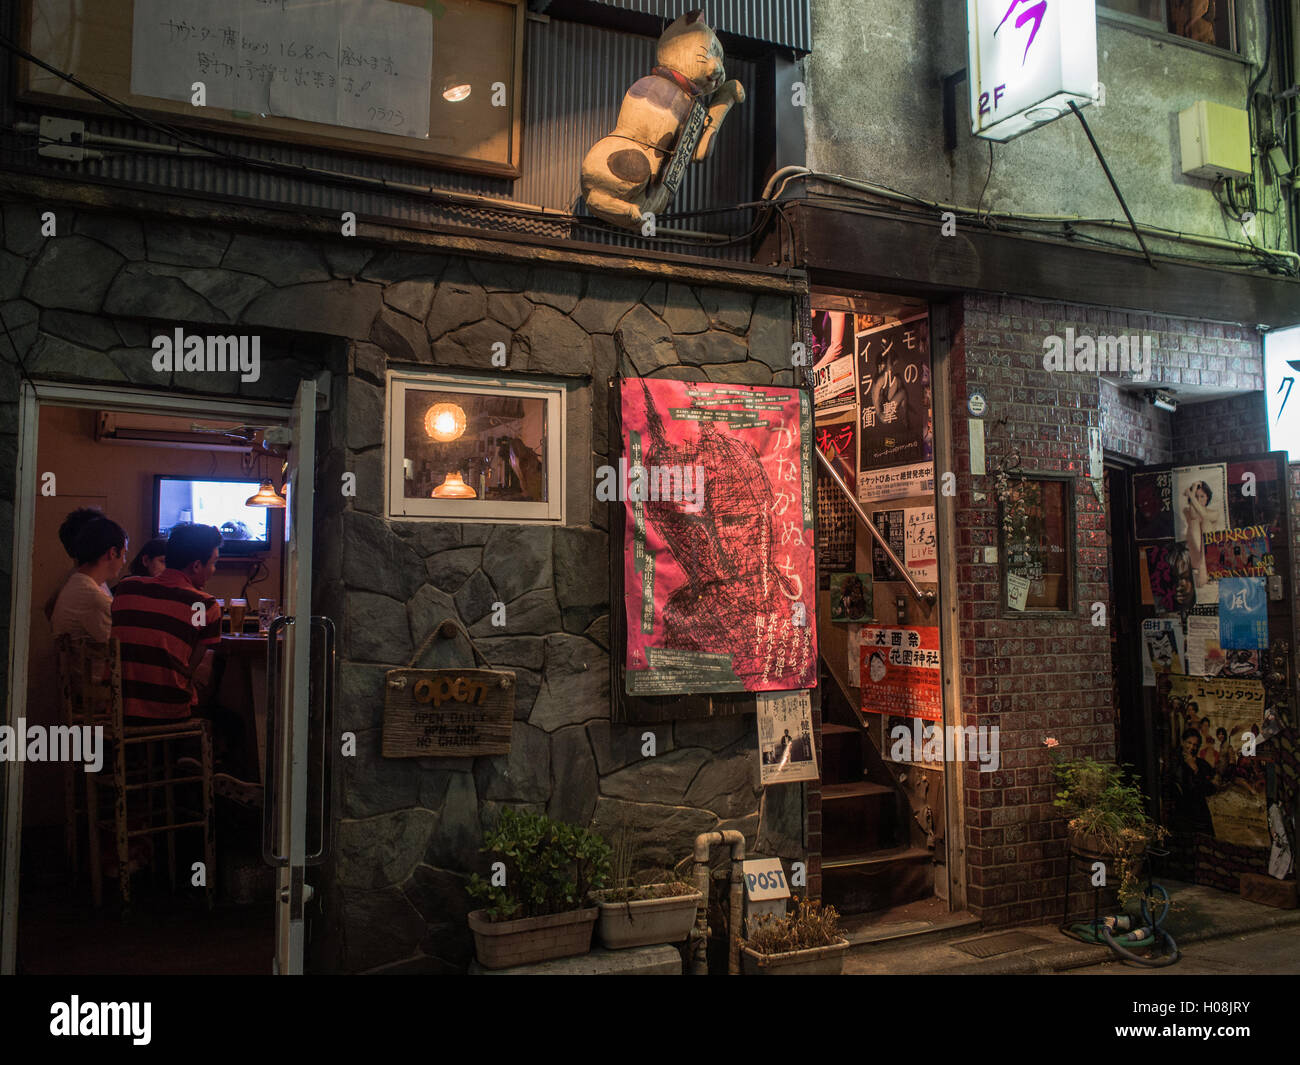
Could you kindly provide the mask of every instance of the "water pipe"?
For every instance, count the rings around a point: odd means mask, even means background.
[[[742,832],[735,830],[723,830],[699,834],[695,841],[693,854],[695,883],[702,896],[697,911],[696,925],[691,932],[692,975],[708,975],[707,947],[709,934],[708,911],[710,893],[709,858],[712,845],[729,845],[731,849],[729,944],[728,974],[735,975],[740,973],[740,939],[743,917],[743,863],[745,856],[745,839]]]

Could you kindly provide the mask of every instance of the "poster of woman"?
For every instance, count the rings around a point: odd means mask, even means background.
[[[1175,540],[1186,544],[1198,602],[1217,602],[1217,591],[1209,576],[1204,549],[1204,534],[1220,532],[1228,528],[1227,493],[1227,469],[1225,464],[1175,468],[1173,500]]]

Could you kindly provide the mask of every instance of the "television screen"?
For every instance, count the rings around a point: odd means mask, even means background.
[[[191,523],[215,526],[223,537],[221,556],[244,555],[268,551],[270,547],[270,508],[245,506],[245,500],[258,491],[259,481],[205,479],[159,476],[155,480],[155,536],[167,537],[174,526]]]

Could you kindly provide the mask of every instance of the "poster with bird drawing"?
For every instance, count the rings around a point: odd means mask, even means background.
[[[809,398],[796,389],[626,378],[621,384],[623,462],[620,473],[625,514],[626,690],[635,696],[812,688],[816,679],[816,650],[812,470],[813,424]]]

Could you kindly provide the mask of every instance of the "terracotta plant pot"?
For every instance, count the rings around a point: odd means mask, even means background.
[[[487,969],[499,969],[583,954],[590,950],[592,933],[599,911],[595,906],[546,916],[491,923],[482,909],[468,913],[468,924],[474,936],[477,960]]]
[[[850,944],[847,939],[840,938],[836,943],[825,946],[778,954],[761,954],[746,945],[742,947],[744,974],[749,975],[841,975],[845,954]]]
[[[599,907],[599,936],[603,946],[613,949],[682,942],[695,922],[701,895],[699,891],[668,897],[626,901],[604,901],[614,891],[593,892],[592,897]]]

